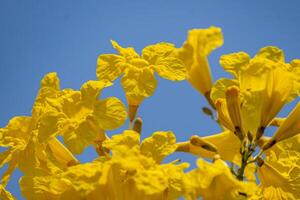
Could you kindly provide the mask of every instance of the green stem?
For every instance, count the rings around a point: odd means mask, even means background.
[[[244,176],[245,169],[247,165],[247,159],[246,161],[245,156],[247,154],[245,154],[243,155],[242,156],[242,161],[241,166],[238,171],[237,176],[238,180],[243,180]]]
[[[242,158],[241,167],[239,169],[237,173],[237,179],[239,180],[243,180],[246,167],[249,164],[248,159],[250,158],[254,151],[254,147],[253,149],[252,145],[248,145],[242,153],[241,152]]]

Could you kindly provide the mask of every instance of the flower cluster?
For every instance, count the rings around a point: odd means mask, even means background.
[[[278,114],[285,105],[295,100],[300,95],[300,60],[295,59],[289,63],[285,62],[283,51],[275,46],[262,47],[252,59],[246,52],[238,52],[221,56],[220,63],[224,70],[231,74],[231,78],[221,78],[213,83],[208,60],[208,56],[217,48],[223,45],[223,36],[220,28],[212,27],[206,29],[191,29],[184,44],[179,49],[170,43],[159,43],[145,47],[140,55],[131,47],[121,47],[116,41],[110,41],[117,54],[103,54],[98,57],[96,73],[98,80],[90,80],[83,84],[79,91],[71,89],[61,89],[57,73],[49,73],[42,79],[39,91],[33,105],[31,116],[18,116],[11,119],[6,126],[0,129],[0,145],[4,150],[0,154],[0,167],[8,166],[0,179],[0,199],[7,200],[15,199],[5,188],[14,170],[19,169],[24,175],[19,181],[22,195],[29,200],[155,200],[184,198],[190,200],[201,198],[205,200],[239,200],[243,199],[258,200],[269,200],[278,199],[287,200],[300,199],[300,134],[300,103],[298,103],[286,118],[277,118]],[[203,108],[204,113],[211,116],[223,131],[209,136],[195,135],[183,142],[177,142],[175,134],[171,131],[158,131],[141,141],[142,129],[142,119],[136,117],[140,104],[154,93],[157,86],[156,74],[161,77],[173,81],[187,80],[199,93],[205,97],[210,107]],[[125,106],[117,97],[100,98],[101,91],[110,86],[119,76],[128,102]],[[198,156],[197,168],[189,170],[189,164],[181,162],[180,159],[167,163],[164,158],[175,152],[182,152]],[[74,155],[80,154],[91,144],[99,155],[93,162],[81,163]],[[109,137],[106,131],[118,129],[126,123],[128,117],[129,128]],[[271,137],[265,136],[266,129],[271,126],[275,127]]]

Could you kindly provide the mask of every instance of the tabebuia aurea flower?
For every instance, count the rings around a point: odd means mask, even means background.
[[[182,47],[178,50],[178,54],[179,58],[183,61],[186,67],[187,71],[187,79],[191,85],[203,95],[205,96],[210,103],[210,93],[213,82],[212,81],[211,72],[210,67],[208,61],[208,57],[212,51],[219,47],[223,45],[223,36],[220,28],[216,27],[211,27],[207,29],[193,29],[188,32],[187,40],[184,43]]]
[[[155,72],[161,77],[173,81],[183,81],[186,77],[186,70],[182,61],[175,54],[176,49],[174,45],[170,43],[159,43],[145,47],[142,51],[141,55],[138,54],[133,47],[122,48],[117,42],[112,40],[111,42],[113,46],[118,52],[118,54],[103,54],[98,57],[96,74],[99,80],[107,80],[112,81],[116,80],[119,76],[123,75],[121,81],[122,86],[125,92],[128,104],[129,118],[131,123],[134,119],[138,108],[144,99],[153,95],[157,85],[157,81],[155,77]]]
[[[220,64],[223,69],[231,74],[231,78],[220,78],[214,83],[207,58],[212,51],[223,45],[223,35],[219,27],[211,27],[207,29],[191,29],[181,48],[169,43],[162,42],[145,47],[140,55],[131,47],[122,48],[116,41],[111,41],[118,54],[103,54],[98,57],[96,72],[98,80],[90,80],[84,83],[78,91],[70,88],[61,89],[56,73],[49,73],[44,76],[30,115],[13,117],[6,126],[0,128],[0,147],[4,149],[0,154],[0,168],[6,167],[0,179],[0,199],[7,200],[15,199],[6,187],[15,169],[19,169],[23,174],[19,182],[22,195],[29,200],[170,200],[181,199],[194,200],[198,199],[209,200],[300,200],[300,106],[298,102],[288,116],[283,117],[278,115],[285,105],[297,100],[300,93],[300,60],[296,59],[287,64],[282,50],[274,46],[263,47],[253,58],[243,51],[220,56]],[[149,137],[145,137],[143,127],[143,116],[136,118],[137,111],[141,103],[153,94],[157,86],[156,73],[161,77],[173,81],[182,81],[186,79],[200,94],[206,98],[211,107],[203,110],[214,120],[221,131],[215,134],[196,134],[183,141],[176,141],[176,134],[185,137],[183,133],[174,133],[170,130],[155,131]],[[128,109],[117,97],[100,98],[102,90],[107,90],[119,76],[127,99]],[[98,156],[91,162],[82,163],[74,156],[82,153],[89,146],[93,146]],[[181,161],[180,156],[190,153],[198,158],[195,168],[190,168],[190,164]],[[110,134],[106,131],[121,129],[118,134]],[[274,132],[266,135],[266,130],[272,125]],[[130,123],[129,128],[123,128],[128,116]],[[170,161],[170,155],[177,158]]]

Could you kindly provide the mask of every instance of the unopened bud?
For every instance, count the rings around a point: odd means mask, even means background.
[[[201,137],[197,136],[192,136],[190,139],[191,144],[195,146],[198,146],[206,150],[217,153],[217,148],[212,144],[202,139]]]
[[[233,125],[234,125],[237,136],[241,139],[244,135],[242,128],[242,122],[240,106],[240,99],[239,95],[240,93],[239,88],[235,86],[230,86],[226,91],[225,96],[226,94],[227,109]]]
[[[206,115],[210,116],[213,120],[214,118],[213,113],[211,109],[207,107],[202,107],[202,112]]]
[[[190,152],[190,142],[189,141],[187,142],[183,142],[175,144],[177,145],[176,151],[183,152]]]
[[[140,134],[141,134],[142,128],[142,119],[141,118],[137,118],[134,122],[133,129],[135,131]]]

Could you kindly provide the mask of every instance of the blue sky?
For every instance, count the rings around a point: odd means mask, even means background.
[[[179,47],[185,39],[187,31],[192,28],[206,28],[212,25],[222,27],[225,40],[224,46],[213,52],[209,59],[214,79],[227,75],[222,70],[218,63],[220,55],[243,50],[253,56],[262,46],[273,45],[283,48],[287,61],[300,57],[300,14],[299,10],[300,2],[296,0],[291,0],[287,2],[276,0],[261,1],[207,0],[160,0],[133,0],[129,1],[117,0],[106,1],[102,0],[63,0],[42,1],[34,0],[21,1],[11,0],[0,0],[0,72],[1,76],[0,83],[1,98],[0,102],[0,126],[4,127],[14,115],[30,115],[30,110],[39,87],[39,82],[43,75],[52,71],[56,71],[61,79],[61,87],[79,89],[82,83],[88,80],[96,79],[95,72],[96,61],[99,54],[114,52],[110,43],[110,39],[114,39],[124,46],[133,46],[139,51],[147,45],[163,41],[171,42]],[[213,121],[201,113],[201,107],[207,105],[204,99],[185,81],[176,83],[160,79],[155,94],[144,102],[140,108],[139,116],[144,120],[143,137],[149,136],[152,132],[160,130],[173,130],[179,141],[187,140],[192,134],[209,135],[219,131]],[[103,97],[116,96],[125,102],[123,92],[117,80],[114,86],[103,91]],[[12,180],[7,187],[18,199],[22,199],[17,184],[21,173],[15,173]],[[94,149],[90,148],[79,158],[84,162],[92,160],[95,156]],[[194,162],[195,157],[184,154],[176,154],[167,160],[179,158],[183,160]],[[286,107],[281,114],[285,116],[295,103]]]

